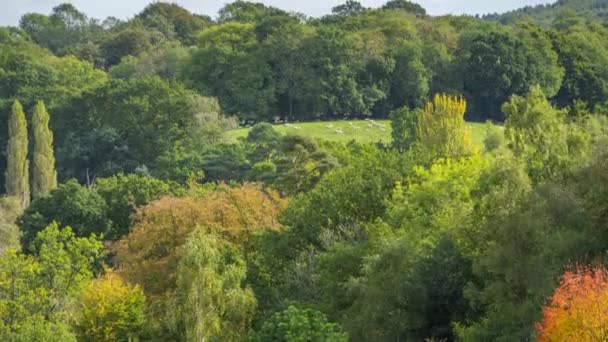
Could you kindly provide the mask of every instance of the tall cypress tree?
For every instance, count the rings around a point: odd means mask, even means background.
[[[53,149],[53,134],[49,127],[49,115],[42,101],[38,101],[35,107],[32,119],[32,125],[34,142],[33,157],[32,192],[32,198],[35,199],[48,195],[50,191],[57,187],[57,175],[55,163],[55,159]]]
[[[26,120],[22,105],[16,100],[12,106],[12,110],[9,121],[7,152],[6,187],[7,195],[19,198],[21,206],[25,209],[29,205],[30,199],[29,172],[28,147],[28,137]]]

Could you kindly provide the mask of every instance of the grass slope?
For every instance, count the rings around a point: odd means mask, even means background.
[[[308,136],[315,139],[319,139],[342,142],[348,142],[352,140],[363,143],[374,143],[380,141],[390,144],[391,138],[391,132],[390,121],[386,120],[376,121],[352,120],[354,121],[331,121],[290,124],[288,125],[275,125],[276,130],[283,134],[294,134]],[[473,141],[478,147],[482,145],[485,134],[485,124],[477,123],[467,123],[472,132]],[[246,137],[250,129],[244,128],[229,131],[228,135],[234,141],[240,137]],[[343,133],[337,133],[339,129]]]

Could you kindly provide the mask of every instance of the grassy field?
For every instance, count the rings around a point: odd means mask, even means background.
[[[295,134],[333,141],[346,142],[353,140],[363,143],[374,143],[380,141],[387,143],[391,142],[391,132],[390,121],[386,120],[374,121],[354,120],[352,121],[342,121],[299,123],[275,126],[276,130],[283,134]],[[485,135],[485,124],[477,123],[467,123],[472,132],[473,141],[476,145],[481,146]],[[248,127],[229,131],[228,133],[230,138],[235,140],[240,137],[245,137],[249,131]]]

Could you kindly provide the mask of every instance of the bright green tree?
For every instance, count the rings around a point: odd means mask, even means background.
[[[32,197],[35,199],[48,195],[51,191],[57,187],[57,172],[55,166],[55,160],[53,148],[53,134],[49,127],[49,115],[42,101],[38,101],[34,110],[32,121],[32,125],[34,141],[32,177]]]
[[[40,285],[44,287],[47,292],[44,297],[46,308],[42,313],[49,319],[61,319],[70,302],[93,277],[95,270],[104,254],[102,241],[93,234],[89,237],[77,237],[70,227],[60,228],[57,223],[53,223],[44,230],[38,233],[36,238],[32,244],[32,250],[40,267],[40,271],[36,278]]]
[[[553,107],[547,99],[541,88],[538,86],[533,88],[526,97],[515,96],[507,103],[503,104],[503,111],[507,117],[505,133],[510,147],[517,157],[521,158],[526,162],[530,176],[535,181],[541,181],[562,175],[567,171],[569,152],[567,140],[567,127],[565,123],[565,113]]]
[[[23,108],[19,101],[15,101],[12,107],[12,112],[9,121],[9,139],[7,147],[6,191],[9,196],[19,197],[22,208],[26,208],[29,204],[30,200],[29,170],[28,149],[28,141],[27,124]]]
[[[183,249],[185,253],[178,267],[177,290],[179,306],[185,330],[186,341],[198,341],[213,340],[236,341],[244,338],[256,308],[256,301],[253,291],[249,288],[242,285],[246,275],[246,266],[244,261],[236,250],[227,246],[214,236],[198,230],[190,236]]]
[[[337,324],[329,322],[323,313],[312,309],[302,309],[291,306],[283,311],[275,314],[264,323],[261,329],[256,336],[256,341],[298,342],[299,341],[329,341],[344,342],[348,341],[348,337]]]
[[[41,267],[34,257],[25,255],[18,253],[13,249],[8,249],[0,259],[0,327],[4,330],[16,330],[26,320],[33,317],[42,318],[42,312],[46,305],[45,297],[48,295],[48,291],[42,286],[38,280],[41,271]]]
[[[101,241],[93,236],[89,238],[76,238],[69,227],[61,229],[54,223],[37,235],[34,248],[31,254],[18,253],[13,249],[8,249],[0,259],[0,341],[76,341],[67,324],[71,312],[73,299],[92,278],[95,267],[103,256],[103,246]]]
[[[4,253],[7,249],[12,248],[18,249],[20,245],[19,243],[20,233],[16,221],[23,211],[17,198],[13,197],[7,197],[3,198],[0,198],[0,255]]]

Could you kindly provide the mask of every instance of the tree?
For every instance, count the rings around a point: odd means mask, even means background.
[[[20,21],[20,28],[27,32],[36,43],[50,50],[55,54],[61,56],[72,54],[77,55],[84,51],[93,40],[98,37],[102,30],[94,20],[90,20],[84,13],[79,11],[72,5],[68,3],[63,3],[53,8],[52,12],[49,16],[33,13],[27,14],[22,17]]]
[[[390,113],[391,125],[392,146],[400,152],[403,153],[409,150],[412,145],[416,140],[416,127],[418,114],[415,111],[405,107],[394,110]]]
[[[129,56],[136,56],[144,52],[149,51],[152,47],[150,33],[143,28],[139,27],[134,27],[119,31],[115,34],[108,37],[101,43],[99,49],[107,68],[119,64],[123,57]]]
[[[277,152],[271,160],[276,167],[276,177],[272,180],[273,185],[283,193],[292,194],[309,190],[316,185],[323,175],[338,165],[338,163],[336,159],[317,145],[314,141],[308,138],[294,135],[289,135],[282,138]]]
[[[161,17],[170,27],[171,31],[175,32],[177,39],[186,46],[194,44],[196,33],[211,23],[210,18],[193,14],[176,4],[172,3],[152,3],[145,8],[138,16],[147,27],[156,28]]]
[[[346,239],[356,239],[360,236],[361,222],[370,222],[385,214],[387,204],[386,200],[391,194],[396,182],[402,177],[402,160],[390,152],[382,152],[373,147],[367,148],[355,145],[352,160],[348,164],[327,173],[312,190],[291,200],[287,208],[282,215],[282,223],[290,228],[287,232],[293,245],[288,249],[291,256],[309,246],[322,250],[327,247],[323,241],[323,237],[329,236],[340,237]]]
[[[264,18],[274,16],[280,16],[286,14],[286,12],[274,7],[267,6],[261,3],[238,0],[227,4],[218,11],[218,21],[221,23],[226,23],[232,21],[255,24],[263,20]]]
[[[43,102],[39,101],[35,107],[32,119],[32,125],[34,141],[32,177],[32,197],[34,200],[48,195],[51,191],[57,187],[57,173],[55,167],[55,160],[53,148],[53,134],[49,127],[49,115],[45,107]]]
[[[540,29],[528,27],[510,31],[491,29],[477,35],[465,46],[469,53],[465,66],[464,83],[465,94],[471,100],[473,114],[479,118],[491,118],[502,120],[500,106],[513,95],[525,95],[534,85],[540,85],[546,95],[551,97],[557,94],[563,79],[564,71],[558,63],[558,56],[553,50],[549,39]]]
[[[54,222],[72,227],[76,236],[87,237],[92,234],[102,235],[108,233],[112,223],[108,218],[107,213],[108,207],[103,198],[94,191],[84,187],[72,180],[60,185],[47,196],[36,200],[31,205],[18,220],[22,235],[21,240],[23,248],[27,250],[32,247],[30,245],[38,233]]]
[[[426,68],[424,62],[423,48],[419,43],[415,43],[404,41],[396,44],[391,54],[395,64],[394,70],[390,76],[390,81],[391,87],[389,97],[393,109],[405,106],[412,108],[419,108],[423,106],[424,102],[428,95],[431,77],[428,76],[432,72]]]
[[[69,227],[60,230],[57,224],[52,224],[39,234],[36,238],[31,255],[18,253],[10,249],[0,259],[0,335],[4,340],[17,341],[46,340],[57,341],[76,341],[66,323],[70,315],[68,311],[73,299],[93,276],[94,269],[104,255],[102,242],[94,236],[87,238],[76,238]]]
[[[108,269],[103,277],[94,280],[84,287],[78,298],[79,309],[77,314],[76,325],[79,336],[84,340],[97,341],[130,341],[135,340],[142,334],[145,322],[145,297],[139,285],[132,286],[128,284],[113,270]]]
[[[355,0],[347,0],[345,3],[332,8],[332,13],[336,15],[343,16],[356,16],[362,14],[366,9],[361,3]]]
[[[530,177],[537,182],[558,177],[568,173],[569,148],[567,142],[567,129],[564,112],[554,108],[547,99],[541,88],[537,86],[532,89],[526,97],[514,96],[509,102],[504,104],[503,110],[507,118],[505,133],[510,147],[516,156],[523,158],[528,166]]]
[[[210,182],[233,182],[231,181],[242,182],[248,180],[248,173],[252,167],[246,157],[245,150],[241,144],[234,144],[224,143],[222,144],[210,146],[204,150],[202,157],[203,161],[201,166],[205,174],[205,181]]]
[[[189,61],[185,67],[185,74],[187,78],[196,88],[205,93],[217,97],[224,111],[235,114],[242,120],[249,120],[258,121],[272,118],[274,110],[274,80],[268,64],[258,44],[254,26],[248,23],[230,22],[219,26],[215,26],[202,31],[198,38],[198,49],[194,50]]]
[[[345,316],[349,318],[345,325],[348,329],[349,335],[359,340],[403,340],[407,341],[446,340],[454,339],[451,324],[464,319],[470,307],[464,296],[464,288],[472,278],[470,261],[465,258],[451,240],[445,236],[433,247],[416,247],[417,240],[407,235],[385,244],[379,254],[368,258],[363,267],[363,275],[353,285],[351,290],[355,295],[355,300]]]
[[[382,98],[382,94],[363,87],[357,80],[358,73],[362,67],[361,63],[354,58],[356,49],[354,42],[348,35],[346,31],[331,25],[324,25],[319,28],[314,36],[307,40],[304,45],[306,76],[302,84],[302,92],[307,95],[304,109],[313,118],[323,116],[328,119],[353,115],[369,115],[375,103]]]
[[[48,303],[48,311],[43,313],[47,318],[61,312],[67,304],[70,297],[74,297],[89,280],[93,278],[94,272],[105,254],[102,241],[94,234],[87,237],[77,237],[69,226],[60,229],[57,223],[52,223],[37,235],[31,246],[31,250],[40,266],[39,282],[48,292],[46,299]]]
[[[95,190],[104,200],[108,207],[107,212],[108,217],[112,222],[112,228],[104,237],[108,240],[116,240],[127,234],[129,230],[131,216],[140,208],[154,201],[166,196],[176,196],[184,193],[183,189],[177,185],[169,182],[165,182],[151,177],[132,174],[130,175],[119,174],[112,177],[97,179],[95,183]]]
[[[493,198],[504,203],[491,204],[494,210],[485,221],[479,231],[481,235],[481,247],[473,261],[473,269],[477,278],[481,280],[481,285],[469,286],[466,292],[468,300],[482,313],[481,317],[468,326],[460,326],[457,330],[460,339],[467,341],[491,340],[495,341],[532,340],[535,334],[534,323],[542,319],[542,308],[551,294],[557,278],[563,273],[565,265],[573,260],[580,260],[589,255],[597,241],[596,235],[590,227],[578,199],[567,186],[547,184],[539,187],[514,204],[508,204],[514,201],[508,192]],[[495,188],[495,195],[510,189],[506,188]]]
[[[552,296],[550,304],[544,308],[543,321],[536,326],[539,334],[537,341],[541,342],[558,341],[600,341],[608,339],[608,314],[604,308],[608,300],[608,270],[601,266],[592,268],[580,268],[573,272],[567,272],[563,275],[560,285]]]
[[[337,324],[328,322],[327,318],[321,312],[311,309],[303,309],[293,306],[289,306],[286,310],[275,313],[272,317],[265,321],[260,330],[256,334],[256,341],[296,342],[297,341],[348,341],[348,337]]]
[[[554,48],[558,54],[560,64],[564,66],[565,72],[563,83],[555,98],[558,105],[562,107],[573,105],[575,100],[583,100],[592,109],[597,105],[605,102],[608,95],[608,85],[606,81],[608,74],[606,55],[608,48],[604,39],[607,33],[604,28],[599,27],[599,25],[576,25],[563,32],[550,32]]]
[[[0,74],[0,98],[4,101],[19,99],[26,108],[33,107],[37,101],[44,101],[45,105],[53,112],[58,105],[63,105],[70,99],[90,89],[95,88],[106,82],[107,76],[102,70],[96,69],[91,63],[80,60],[73,56],[57,57],[35,45],[24,45],[23,44],[5,45],[0,53],[0,67],[5,71]]]
[[[437,94],[432,101],[427,102],[423,110],[418,112],[418,123],[416,133],[416,142],[421,158],[428,158],[429,161],[435,158],[452,158],[457,159],[471,154],[473,150],[471,139],[471,133],[466,124],[464,118],[467,102],[462,98]]]
[[[220,238],[202,231],[194,231],[184,244],[184,254],[180,261],[177,271],[177,287],[176,291],[179,308],[185,329],[185,340],[190,341],[220,340],[233,341],[241,340],[245,337],[256,307],[256,301],[253,291],[248,287],[243,286],[247,269],[244,261],[237,250],[225,244]]]
[[[28,152],[28,142],[27,123],[23,109],[19,101],[15,101],[12,107],[12,111],[9,121],[9,130],[8,134],[9,138],[7,146],[7,157],[6,182],[6,192],[9,196],[13,196],[19,198],[22,209],[28,208],[30,201],[29,167]]]
[[[4,253],[0,259],[0,304],[1,330],[12,330],[21,325],[25,321],[31,318],[38,319],[43,319],[44,310],[48,307],[47,297],[49,292],[40,283],[39,278],[41,271],[41,266],[33,257],[17,253],[14,249],[10,249]]]
[[[14,197],[4,197],[0,199],[0,256],[10,248],[17,250],[19,249],[20,245],[19,241],[20,235],[19,229],[16,223],[17,220],[23,211],[21,207],[19,199]]]
[[[150,51],[143,52],[136,56],[127,56],[121,59],[121,63],[111,67],[108,72],[111,78],[127,80],[131,78],[140,77],[147,77],[158,76],[165,80],[177,80],[180,76],[182,64],[186,61],[189,56],[188,49],[176,43],[172,43],[157,47]]]
[[[294,121],[302,105],[303,96],[302,91],[302,83],[305,78],[305,56],[302,50],[303,45],[305,41],[313,32],[311,29],[298,23],[284,26],[280,31],[272,34],[265,39],[263,43],[268,50],[268,57],[276,76],[277,95],[279,100],[279,113],[283,120],[289,120]]]
[[[127,280],[142,286],[149,300],[153,303],[159,301],[165,293],[176,287],[176,270],[183,254],[182,247],[192,232],[199,230],[216,234],[242,248],[246,256],[251,244],[251,240],[256,232],[267,230],[279,230],[278,216],[286,204],[275,192],[263,190],[252,184],[233,189],[224,185],[200,199],[190,197],[180,198],[163,198],[139,210],[135,217],[130,233],[113,246],[120,272]]]
[[[21,322],[23,323],[16,327],[11,331],[0,331],[0,337],[3,341],[20,342],[38,341],[57,342],[78,342],[77,336],[73,332],[70,325],[63,322],[51,322],[34,317]]]
[[[65,136],[59,137],[57,143],[58,149],[57,157],[62,164],[70,166],[67,170],[60,170],[83,181],[89,180],[89,185],[95,177],[107,177],[120,172],[133,173],[137,167],[146,166],[153,170],[159,158],[177,144],[195,149],[207,143],[208,135],[202,134],[205,127],[216,125],[222,130],[229,122],[223,118],[215,99],[202,97],[178,82],[165,81],[157,77],[146,77],[126,80],[113,80],[107,84],[92,91],[87,92],[58,111],[61,115],[55,116],[57,125],[65,129]],[[77,131],[67,129],[76,125],[83,128]]]
[[[386,4],[382,6],[382,9],[389,10],[403,10],[410,13],[414,14],[418,16],[426,16],[426,10],[420,5],[416,3],[405,0],[389,0]]]

